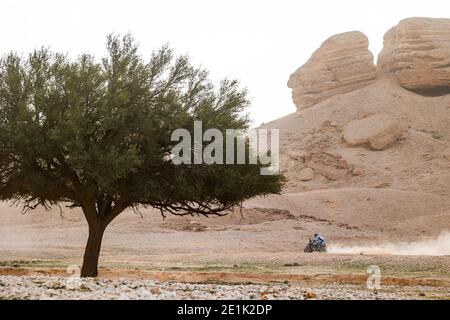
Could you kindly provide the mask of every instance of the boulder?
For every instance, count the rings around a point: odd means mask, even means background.
[[[307,108],[327,98],[335,95],[349,92],[363,87],[373,82],[376,76],[376,68],[373,61],[374,59],[372,54],[368,48],[368,39],[362,32],[354,31],[335,35],[326,40],[304,65],[295,71],[290,77],[288,83],[288,87],[292,89],[292,98],[298,110]]]
[[[326,178],[330,180],[335,181],[342,179],[347,175],[348,171],[346,168],[342,168],[320,161],[312,161],[308,163],[308,166],[313,169],[316,173],[321,175]]]
[[[346,143],[351,146],[366,145],[375,150],[383,150],[396,141],[402,136],[404,130],[399,122],[389,116],[381,114],[372,116],[359,120],[353,121],[346,125],[343,132],[343,138]]]
[[[382,71],[394,73],[400,85],[405,88],[425,93],[441,92],[446,93],[450,93],[450,19],[420,18],[410,18],[401,21],[398,25],[389,30],[384,37],[384,46],[378,57],[378,66]]]
[[[340,180],[345,178],[349,172],[350,167],[347,162],[340,154],[322,150],[315,152],[311,153],[309,158],[305,160],[307,167],[313,169],[316,175],[320,175],[330,180],[335,181]]]
[[[315,175],[315,174],[314,170],[308,167],[304,168],[298,173],[298,180],[303,181],[310,181],[314,179]]]

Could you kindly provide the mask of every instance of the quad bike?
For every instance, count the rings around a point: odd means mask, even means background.
[[[315,241],[310,239],[304,250],[305,253],[311,253],[315,251],[322,253],[328,252],[327,251],[327,247],[325,243],[321,244]]]

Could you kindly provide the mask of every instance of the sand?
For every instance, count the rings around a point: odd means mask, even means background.
[[[362,277],[359,286],[367,277],[366,270],[369,265],[380,265],[383,273],[407,281],[391,284],[399,290],[407,285],[419,286],[424,284],[408,282],[411,278],[418,280],[432,277],[435,289],[443,291],[449,278],[450,252],[449,234],[450,222],[450,95],[427,97],[400,88],[390,76],[382,76],[371,86],[349,93],[335,96],[312,107],[266,124],[262,127],[280,129],[281,169],[286,172],[289,181],[282,195],[252,200],[245,203],[243,212],[236,211],[223,218],[181,217],[168,216],[164,221],[159,213],[151,208],[142,210],[143,218],[129,210],[120,216],[107,229],[104,239],[100,265],[127,277],[125,270],[172,270],[176,268],[182,271],[205,268],[212,273],[237,266],[239,272],[282,274],[287,278],[292,274],[329,275],[340,274],[349,276],[342,283],[351,283],[351,276]],[[63,208],[63,216],[56,207],[48,212],[40,208],[22,216],[19,209],[0,202],[2,221],[0,228],[0,259],[4,275],[12,275],[19,269],[34,270],[38,268],[49,270],[80,264],[87,235],[87,226],[81,211]],[[394,117],[407,128],[403,137],[385,150],[376,151],[363,147],[348,147],[342,140],[342,130],[350,121],[381,113]],[[307,255],[302,251],[311,234],[319,231],[327,239],[331,253]],[[312,181],[301,181],[298,175],[306,166],[315,169]],[[337,280],[331,277],[321,284],[334,284]],[[299,269],[286,269],[285,265],[299,264]]]

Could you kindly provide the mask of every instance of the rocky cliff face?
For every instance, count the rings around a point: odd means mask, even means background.
[[[363,33],[354,31],[340,34],[333,36],[325,41],[322,45],[312,56],[307,63],[294,72],[290,77],[288,83],[288,87],[292,88],[292,97],[294,102],[299,110],[309,107],[331,96],[352,91],[370,84],[375,79],[376,69],[373,60],[373,55],[368,49],[368,39]]]
[[[378,58],[379,77],[383,73],[392,73],[401,87],[426,95],[440,95],[450,93],[450,19],[416,18],[410,18],[401,21],[398,25],[389,30],[384,37],[384,47]],[[298,111],[312,106],[335,95],[346,93],[365,87],[374,82],[377,76],[372,54],[368,48],[368,38],[360,32],[355,31],[340,34],[333,36],[324,42],[320,48],[312,55],[308,62],[295,71],[289,78],[288,87],[292,88],[292,97]]]
[[[448,91],[450,94],[450,19],[416,18],[410,18],[401,21],[398,25],[389,30],[384,37],[384,47],[378,58],[378,67],[385,72],[393,72],[397,78],[401,86],[408,89],[430,94]]]

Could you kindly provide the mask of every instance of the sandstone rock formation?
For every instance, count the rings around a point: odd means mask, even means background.
[[[349,172],[349,166],[347,162],[343,159],[341,155],[328,152],[321,151],[312,152],[306,160],[306,164],[309,168],[313,169],[315,173],[321,175],[329,180],[334,181],[340,180],[344,178]]]
[[[394,119],[389,116],[381,114],[379,114],[360,120],[356,120],[349,123],[345,128],[343,132],[343,138],[348,145],[352,146],[363,145],[367,145],[371,148],[377,150],[383,150],[401,137],[403,132],[402,126]]]
[[[450,19],[416,18],[410,18],[401,21],[398,25],[389,30],[384,37],[384,47],[378,58],[378,65],[380,69],[386,72],[393,72],[396,76],[401,86],[408,89],[421,91],[427,93],[439,92],[450,93]]]
[[[373,60],[373,55],[368,49],[368,39],[363,33],[355,31],[339,34],[331,37],[323,43],[321,47],[313,54],[307,63],[295,71],[290,77],[288,83],[288,87],[292,88],[292,97],[295,104],[299,110],[309,107],[329,97],[339,94],[346,93],[365,86],[371,83],[376,78],[376,69]]]

